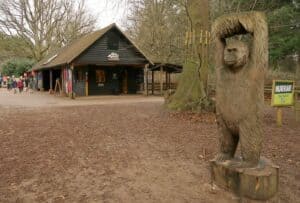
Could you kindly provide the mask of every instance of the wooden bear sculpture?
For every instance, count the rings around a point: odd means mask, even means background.
[[[241,146],[241,151],[242,161],[237,162],[238,167],[254,167],[258,164],[260,157],[263,136],[262,127],[262,122],[264,98],[264,72],[268,65],[268,29],[264,14],[259,12],[250,12],[248,13],[243,13],[223,16],[217,19],[213,26],[214,41],[216,48],[215,58],[216,62],[217,83],[216,90],[216,104],[217,120],[220,136],[220,152],[217,157],[217,161],[231,160],[234,157],[239,141]],[[226,38],[242,34],[250,34],[252,43],[251,49],[245,42],[237,40],[227,43]]]

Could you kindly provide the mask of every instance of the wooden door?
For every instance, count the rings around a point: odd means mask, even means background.
[[[124,94],[128,94],[128,73],[126,68],[123,73],[122,80],[122,93]]]

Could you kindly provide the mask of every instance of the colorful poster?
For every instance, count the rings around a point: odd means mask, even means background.
[[[286,80],[275,80],[273,81],[272,94],[272,106],[292,106],[294,103],[294,81]]]

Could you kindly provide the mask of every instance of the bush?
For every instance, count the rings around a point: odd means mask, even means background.
[[[14,75],[17,77],[21,76],[22,75],[26,72],[27,72],[31,69],[35,62],[34,61],[34,60],[26,58],[15,58],[10,60],[9,60],[2,65],[2,74],[5,75],[10,76]]]

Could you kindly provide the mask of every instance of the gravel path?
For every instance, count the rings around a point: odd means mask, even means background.
[[[133,95],[109,96],[100,96],[78,97],[75,99],[71,99],[68,97],[51,95],[47,92],[37,92],[31,93],[27,92],[19,93],[14,94],[13,91],[8,91],[4,88],[0,88],[0,107],[48,107],[71,106],[81,106],[96,105],[117,104],[136,103],[153,102],[157,102],[162,103],[164,98],[160,97],[154,96]]]
[[[238,202],[238,198],[228,192],[218,188],[213,190],[210,185],[209,160],[215,156],[217,149],[217,132],[213,114],[207,114],[203,116],[192,114],[170,114],[163,109],[161,98],[148,99],[143,97],[119,98],[105,99],[105,104],[97,98],[92,98],[84,100],[90,105],[69,105],[65,106],[64,99],[54,99],[55,105],[44,103],[38,107],[27,105],[20,107],[12,105],[4,106],[3,96],[1,96],[0,117],[0,202],[177,202],[201,202],[206,203],[225,202]],[[292,112],[289,108],[284,111],[284,127],[278,128],[275,124],[274,111],[267,107],[265,115],[265,138],[263,155],[271,159],[280,166],[280,189],[279,196],[271,202],[299,202],[300,196],[300,125],[293,120]],[[37,95],[28,97],[28,103],[39,97],[44,101],[53,96]],[[114,101],[113,105],[105,105]],[[91,101],[98,102],[95,106]],[[21,99],[28,96],[24,94]]]

